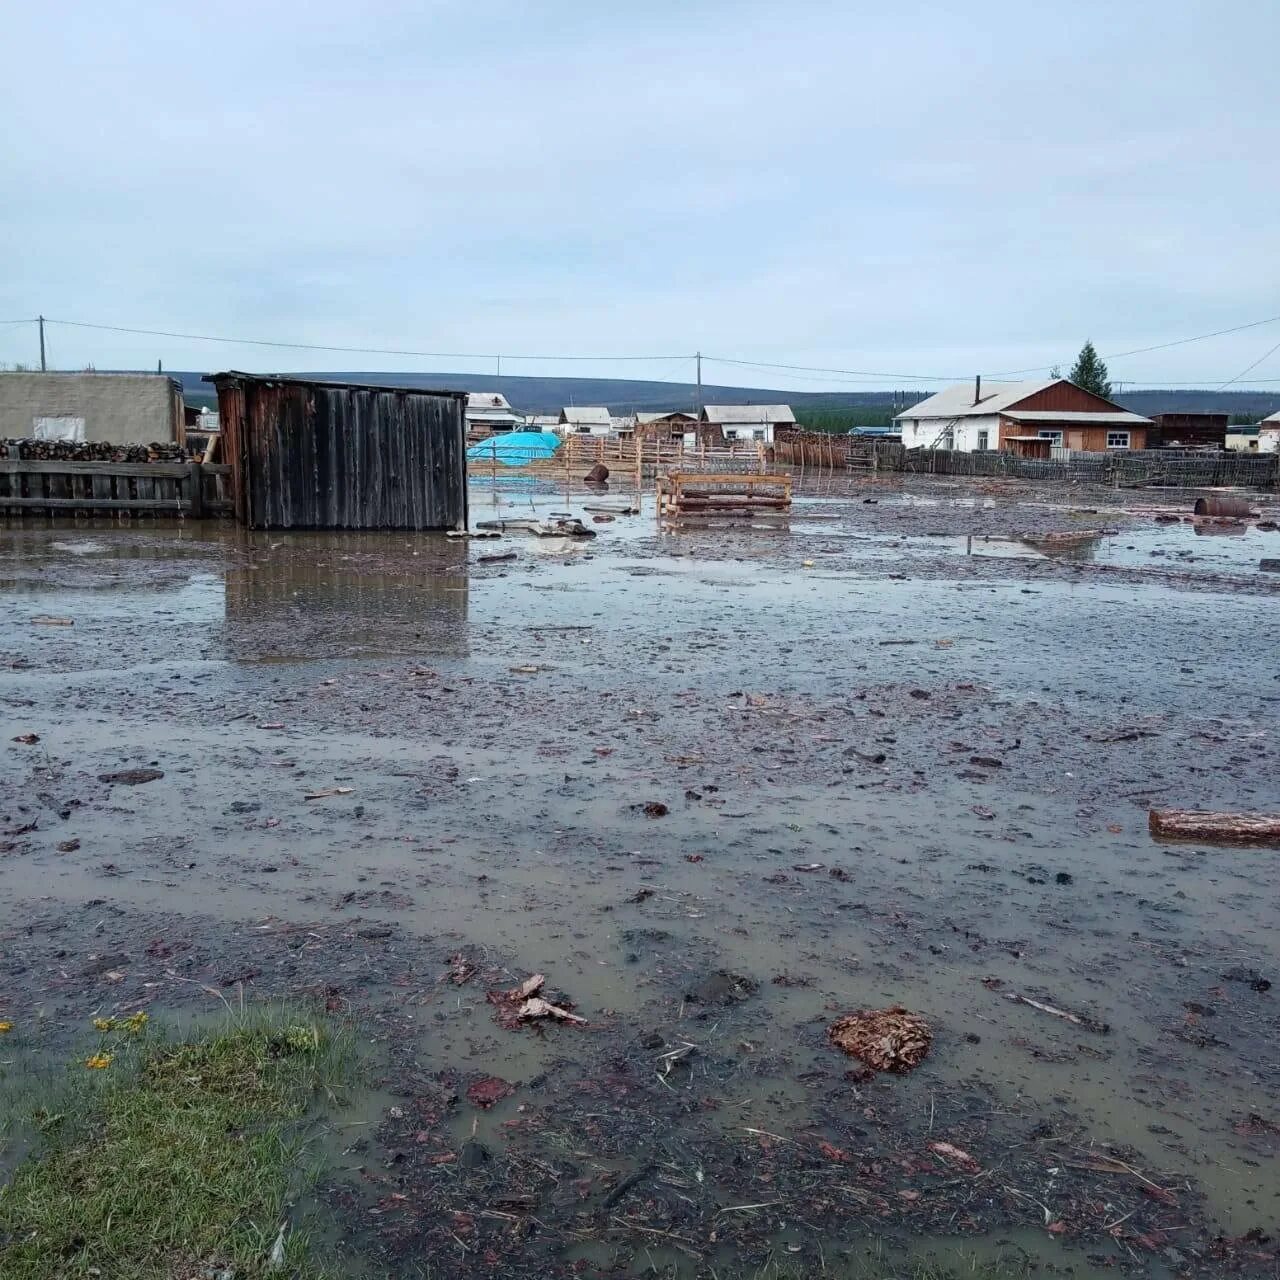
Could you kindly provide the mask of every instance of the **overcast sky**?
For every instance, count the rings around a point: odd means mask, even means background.
[[[864,382],[707,363],[707,381],[801,388],[909,385],[905,375],[971,376],[1069,362],[1087,336],[1107,355],[1280,315],[1280,6],[1275,0],[1011,2],[656,0],[625,4],[577,0],[440,0],[412,3],[53,3],[7,8],[0,93],[6,136],[0,151],[0,321],[36,315],[157,330],[442,353],[505,353],[502,372],[689,378],[687,353],[890,374]],[[296,352],[49,326],[50,357],[57,366],[289,369],[494,370],[494,362]],[[1280,343],[1280,322],[1217,339],[1111,362],[1115,379],[1216,386]],[[38,359],[33,326],[0,325],[0,362]],[[579,364],[518,361],[515,354],[660,355],[665,361]],[[1239,385],[1280,378],[1280,349]]]

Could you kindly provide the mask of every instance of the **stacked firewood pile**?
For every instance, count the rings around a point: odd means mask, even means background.
[[[49,441],[30,439],[11,439],[0,441],[0,457],[30,461],[107,462],[137,463],[156,462],[186,462],[198,460],[201,455],[174,443],[129,444],[119,445],[102,442]]]

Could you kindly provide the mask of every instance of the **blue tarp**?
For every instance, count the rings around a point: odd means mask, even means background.
[[[494,458],[505,465],[516,466],[553,456],[560,443],[559,437],[551,432],[532,432],[527,431],[497,434],[482,440],[468,448],[466,456],[469,461],[488,461]]]

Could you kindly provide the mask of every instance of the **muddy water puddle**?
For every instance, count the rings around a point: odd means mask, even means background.
[[[775,551],[745,532],[658,535],[650,513],[606,523],[588,545],[547,554],[526,537],[466,543],[387,536],[123,533],[33,529],[3,543],[0,693],[10,734],[37,733],[34,747],[6,742],[0,893],[6,919],[48,923],[0,933],[11,972],[0,1015],[78,1016],[104,998],[168,999],[198,982],[247,991],[331,987],[395,1052],[366,1116],[378,1136],[357,1153],[367,1194],[399,1184],[427,1196],[473,1139],[489,1154],[454,1183],[449,1212],[466,1212],[466,1196],[503,1196],[543,1165],[609,1187],[655,1160],[666,1217],[624,1216],[636,1236],[667,1230],[714,1252],[683,1201],[731,1204],[748,1189],[735,1158],[773,1169],[783,1200],[761,1237],[782,1248],[842,1245],[835,1207],[805,1216],[798,1195],[842,1203],[817,1143],[913,1142],[908,1164],[943,1134],[1043,1206],[1070,1217],[1063,1181],[1020,1163],[1042,1121],[1075,1145],[1120,1144],[1131,1166],[1194,1183],[1210,1222],[1231,1236],[1275,1220],[1280,1189],[1263,1126],[1274,1110],[1276,1017],[1267,982],[1279,967],[1268,853],[1153,845],[1146,833],[1146,806],[1275,808],[1274,678],[1235,682],[1224,663],[1270,633],[1258,600],[1234,593],[1030,578],[988,583],[911,576],[917,555],[954,563],[960,549],[922,534],[895,567],[906,580],[811,557],[798,536]],[[897,1003],[924,1014],[935,1028],[935,1050],[913,1076],[852,1083],[824,1028],[841,1011]],[[496,1025],[485,993],[538,971],[591,1025],[510,1031]],[[1006,1207],[957,1211],[971,1240],[1018,1229],[1047,1260],[1062,1256],[1036,1205],[1008,1193]],[[891,1212],[849,1200],[905,1245],[946,1236],[913,1208],[907,1172]],[[132,958],[118,991],[75,979],[77,957],[107,942]],[[822,536],[863,539],[866,511],[823,498]],[[467,1081],[493,1073],[517,1088],[490,1110],[466,1103]],[[1151,1249],[1096,1230],[1081,1247],[1153,1264]],[[165,776],[135,787],[101,783],[99,774],[145,765]],[[615,1251],[626,1237],[615,1202],[591,1229]],[[415,1218],[378,1237],[401,1251],[433,1229]],[[477,974],[459,986],[446,978],[450,954],[471,956]],[[1185,528],[1119,536],[1184,549]],[[555,1264],[598,1247],[566,1233]],[[1070,1022],[1009,997],[1022,995],[1088,1019]],[[1157,1255],[1186,1242],[1167,1218]],[[883,1172],[843,1179],[869,1196]],[[72,627],[33,627],[38,614],[71,617]],[[549,1191],[537,1213],[571,1212]],[[516,551],[515,562],[480,562],[495,549]],[[107,551],[69,549],[84,535]]]

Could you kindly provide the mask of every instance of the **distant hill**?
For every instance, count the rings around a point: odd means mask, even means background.
[[[696,392],[694,384],[598,378],[497,376],[449,373],[381,373],[340,371],[300,375],[317,379],[452,390],[496,391],[505,395],[514,407],[525,413],[554,414],[566,405],[606,405],[618,416],[633,412],[692,407]],[[915,391],[801,392],[764,388],[729,387],[703,384],[703,403],[789,403],[801,419],[822,425],[825,415],[834,419],[842,409],[860,420],[884,418],[929,394]],[[1175,411],[1218,412],[1250,416],[1255,421],[1280,409],[1280,392],[1236,391],[1219,392],[1200,389],[1134,389],[1115,397],[1124,407],[1144,415]],[[188,404],[213,404],[213,388],[196,372],[173,372],[169,375],[182,381]]]

